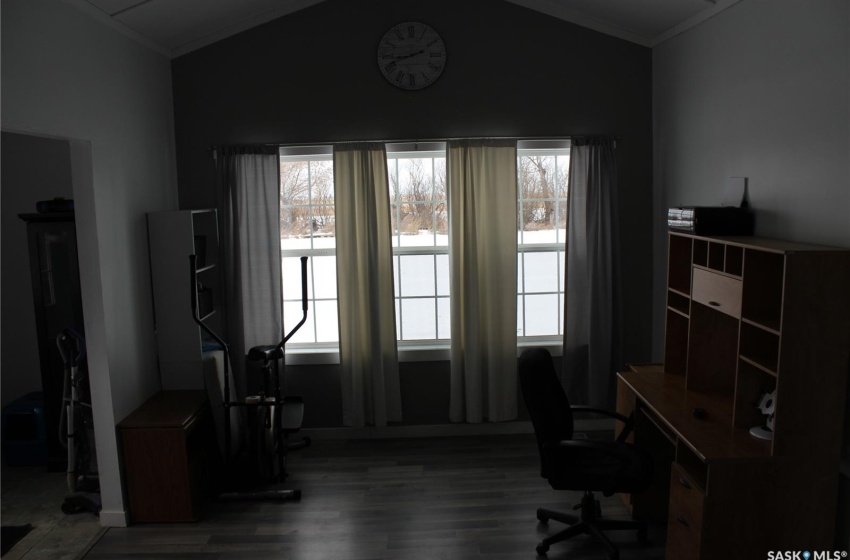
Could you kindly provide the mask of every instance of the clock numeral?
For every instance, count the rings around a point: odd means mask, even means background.
[[[410,74],[408,77],[408,82],[410,86],[415,86],[416,84],[416,79],[414,74]]]
[[[404,37],[400,30],[396,29],[395,28],[394,32],[396,36],[397,36],[399,40],[404,40]]]
[[[442,58],[442,52],[430,52],[430,57],[433,58]]]
[[[422,75],[424,79],[425,83],[431,82],[430,81],[430,79],[428,75],[423,72],[420,72]]]
[[[397,66],[396,62],[391,62],[391,63],[385,66],[384,69],[386,74],[390,74],[395,70]]]
[[[431,40],[430,42],[426,43],[426,47],[430,47],[439,42],[441,40],[434,38],[436,39]]]
[[[382,60],[383,59],[388,59],[392,60],[394,57],[392,53],[385,53],[381,55]]]
[[[407,28],[408,36],[409,38],[413,38],[414,36],[415,30],[413,25],[409,25]]]
[[[441,67],[432,63],[429,63],[428,66],[431,69],[435,71],[440,70]]]
[[[396,74],[395,82],[400,84],[402,82],[405,75],[404,71],[401,71],[401,69],[397,75]]]

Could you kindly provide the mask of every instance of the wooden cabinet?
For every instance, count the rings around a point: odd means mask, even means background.
[[[219,255],[217,216],[215,210],[187,210],[149,213],[147,216],[156,337],[162,389],[166,390],[203,389],[203,339],[201,329],[192,319],[189,255],[196,254],[199,288],[199,312],[217,331],[221,325],[215,322],[221,307],[221,276],[217,264]]]
[[[668,533],[666,558],[711,560],[730,557],[765,557],[768,550],[832,550],[850,344],[850,251],[753,237],[705,237],[670,232],[664,365],[634,367],[618,376],[618,411],[636,414],[634,441],[650,448],[656,458],[656,473],[666,484],[652,486],[648,496],[623,496],[636,517],[657,517],[657,504],[667,502]],[[752,436],[749,429],[766,423],[757,405],[763,394],[776,391],[772,440]]]
[[[206,394],[202,391],[162,391],[150,399],[118,425],[122,444],[126,488],[131,523],[193,521],[198,519],[209,490],[208,466],[214,455],[214,442]]]

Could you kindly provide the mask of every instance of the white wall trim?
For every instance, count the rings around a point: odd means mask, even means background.
[[[317,440],[345,440],[368,439],[409,438],[476,436],[494,435],[525,434],[533,433],[533,428],[530,421],[469,424],[464,423],[452,424],[350,428],[320,428],[302,429],[299,433]],[[610,430],[614,428],[614,421],[606,419],[592,419],[588,420],[575,420],[575,431],[599,431]]]
[[[128,515],[126,511],[122,510],[101,510],[99,516],[101,527],[128,527]]]
[[[65,0],[65,1],[86,13],[98,21],[130,38],[144,46],[154,51],[167,57],[171,58],[171,51],[165,47],[154,42],[115,19],[92,4],[85,0]]]
[[[652,38],[650,46],[654,47],[663,43],[682,33],[691,29],[710,19],[742,0],[717,0],[715,4],[711,7],[702,11],[688,19],[666,31]]]

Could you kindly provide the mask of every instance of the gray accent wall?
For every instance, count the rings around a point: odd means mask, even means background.
[[[503,1],[482,0],[421,2],[406,0],[328,0],[173,60],[174,105],[181,209],[215,206],[213,165],[209,148],[218,144],[276,143],[299,144],[371,140],[418,140],[484,136],[557,137],[586,134],[613,134],[619,138],[620,225],[624,282],[625,359],[636,362],[649,360],[652,333],[645,326],[651,314],[651,238],[652,225],[651,50]],[[385,81],[377,66],[376,49],[381,36],[394,24],[411,20],[425,22],[440,33],[448,50],[445,72],[435,84],[415,92],[402,91]],[[448,364],[444,362],[402,363],[402,388],[406,423],[448,423]],[[339,426],[339,378],[336,366],[300,366],[289,371],[291,392],[300,391],[307,401],[307,425]]]
[[[170,66],[169,60],[99,22],[70,3],[53,0],[4,0],[2,8],[2,130],[34,136],[63,139],[69,146],[71,182],[75,206],[83,304],[94,409],[95,431],[103,504],[100,520],[103,525],[126,525],[115,425],[160,388],[155,351],[145,219],[145,212],[177,208],[177,197]],[[4,223],[7,211],[32,211],[25,182],[7,182],[3,180]],[[11,197],[21,208],[6,208],[7,188],[16,191]],[[3,266],[3,297],[7,296],[6,270]],[[4,356],[2,378],[17,372],[7,370]],[[3,342],[3,353],[17,351]],[[32,300],[29,292],[18,295],[23,300]]]

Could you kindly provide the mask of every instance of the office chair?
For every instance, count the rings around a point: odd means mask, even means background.
[[[600,518],[600,507],[592,492],[602,492],[606,497],[618,492],[640,493],[649,486],[652,476],[652,462],[648,451],[624,442],[632,428],[632,420],[613,411],[581,406],[571,406],[556,374],[551,355],[544,348],[534,348],[523,351],[519,363],[519,375],[525,402],[533,424],[541,460],[541,474],[555,490],[584,491],[581,504],[572,508],[582,513],[578,516],[541,508],[537,510],[537,519],[544,524],[553,519],[569,525],[566,529],[543,540],[536,548],[538,555],[545,555],[551,545],[579,534],[589,534],[606,548],[610,560],[619,559],[619,551],[602,531],[607,530],[637,530],[638,541],[645,542],[647,538],[647,528],[645,522],[626,520],[610,520]],[[602,414],[625,422],[626,426],[614,442],[575,440],[573,415],[576,411]]]

